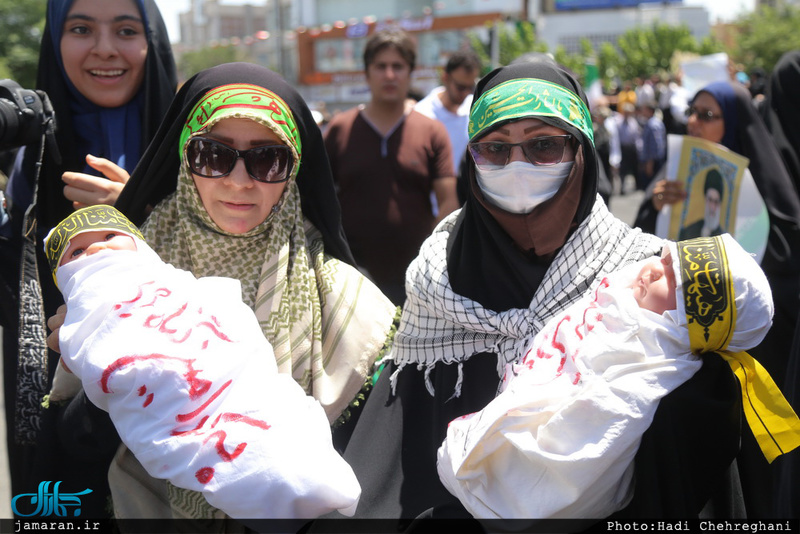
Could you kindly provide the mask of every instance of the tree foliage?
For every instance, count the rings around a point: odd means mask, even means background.
[[[659,23],[655,23],[651,28],[640,27],[629,30],[620,37],[617,43],[620,59],[618,66],[620,78],[627,80],[638,77],[645,78],[654,73],[669,71],[672,57],[676,51],[689,52],[697,52],[698,44],[686,25],[675,26]]]
[[[496,31],[499,41],[499,56],[498,60],[500,65],[507,65],[517,58],[527,53],[536,52],[547,52],[547,45],[536,40],[534,25],[526,20],[508,23],[500,23],[491,29],[492,39]],[[478,55],[485,70],[489,70],[498,65],[492,65],[492,51],[491,40],[486,43],[474,34],[471,38],[472,47]]]
[[[732,55],[736,62],[744,65],[748,70],[754,67],[762,67],[769,73],[780,58],[786,51],[800,49],[800,8],[793,6],[788,6],[778,9],[764,6],[754,12],[739,19],[738,24],[739,36],[732,51]]]
[[[31,88],[35,86],[41,37],[44,26],[46,2],[42,0],[28,0],[24,1],[0,0],[0,78],[11,78],[25,88]]]
[[[591,60],[597,64],[599,74],[606,88],[614,81],[626,80],[671,72],[673,59],[677,53],[688,53],[702,55],[724,51],[723,46],[710,36],[698,43],[686,25],[676,26],[656,22],[653,26],[632,28],[619,37],[616,43],[604,42],[596,49],[588,39],[581,39],[579,53],[570,53],[560,46],[552,53],[553,58],[559,63],[571,70],[582,80],[587,62]],[[500,33],[500,64],[506,64],[513,58],[530,51],[550,53],[545,43],[536,40],[532,25],[526,25],[523,33],[518,23],[515,31],[506,30]],[[473,44],[486,62],[491,45],[473,38]]]
[[[189,78],[196,73],[211,67],[225,63],[241,61],[248,61],[249,59],[238,47],[230,46],[219,46],[217,47],[209,47],[184,53],[180,58],[177,65],[179,73],[179,77],[184,80]]]

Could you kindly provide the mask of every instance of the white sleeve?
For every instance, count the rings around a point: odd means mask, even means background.
[[[611,118],[609,118],[603,123],[607,125],[607,130],[609,134],[609,143],[610,147],[609,158],[609,162],[612,167],[618,168],[621,162],[621,149],[616,121]]]
[[[311,397],[288,375],[279,374],[272,350],[251,310],[240,301],[241,288],[238,281],[227,279],[196,279],[189,273],[175,270],[170,277],[160,274],[152,279],[142,278],[127,295],[115,299],[89,335],[82,327],[76,298],[68,301],[68,316],[60,339],[69,347],[67,364],[81,379],[89,400],[109,412],[122,440],[152,477],[168,480],[179,487],[202,492],[209,503],[235,518],[314,518],[335,510],[352,515],[361,492],[353,471],[333,448],[329,424],[321,405]]]

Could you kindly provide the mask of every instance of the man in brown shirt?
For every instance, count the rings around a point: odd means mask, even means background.
[[[458,207],[450,141],[443,124],[412,110],[407,101],[416,55],[415,46],[409,35],[400,29],[375,33],[368,42],[364,54],[365,72],[371,95],[370,102],[334,116],[326,129],[325,144],[331,163],[342,209],[343,226],[356,261],[392,301],[401,305],[405,298],[405,270],[436,223]],[[430,197],[432,191],[435,195],[439,208],[438,218],[434,218]]]

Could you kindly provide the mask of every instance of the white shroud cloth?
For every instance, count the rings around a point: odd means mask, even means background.
[[[625,506],[632,495],[633,460],[644,432],[649,427],[660,399],[691,377],[701,366],[701,361],[689,351],[688,329],[679,321],[675,310],[660,315],[639,308],[628,285],[644,263],[639,261],[604,279],[599,286],[548,322],[533,340],[523,360],[508,367],[504,383],[505,389],[482,410],[450,422],[445,440],[438,453],[438,473],[443,483],[476,518],[603,518]]]
[[[58,269],[58,281],[66,299],[68,311],[59,335],[63,361],[81,380],[89,400],[108,412],[122,440],[152,477],[166,479],[178,487],[202,492],[209,503],[235,518],[313,518],[334,510],[352,516],[360,496],[360,487],[350,467],[333,448],[329,423],[321,405],[306,394],[290,375],[279,374],[270,343],[266,340],[252,311],[242,302],[239,281],[225,278],[197,278],[162,262],[148,246],[137,239],[138,251],[106,251],[74,261]]]

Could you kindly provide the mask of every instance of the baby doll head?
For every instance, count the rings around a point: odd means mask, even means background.
[[[662,255],[666,257],[668,251],[673,260],[672,265],[677,288],[677,309],[674,313],[677,324],[688,327],[691,350],[696,353],[724,350],[735,352],[751,349],[761,342],[771,326],[774,309],[770,287],[766,277],[755,259],[741,247],[729,233],[718,236],[698,238],[676,242],[668,242]]]
[[[99,205],[77,210],[52,229],[45,239],[45,251],[53,277],[58,282],[56,275],[58,268],[84,256],[89,256],[101,250],[128,250],[135,251],[139,249],[139,243],[143,243],[143,238],[138,229],[120,212],[111,206]]]
[[[633,291],[634,297],[640,308],[646,309],[661,315],[664,311],[676,309],[677,291],[675,272],[673,268],[673,258],[668,248],[665,250],[661,257],[653,257],[643,265],[630,287]]]

